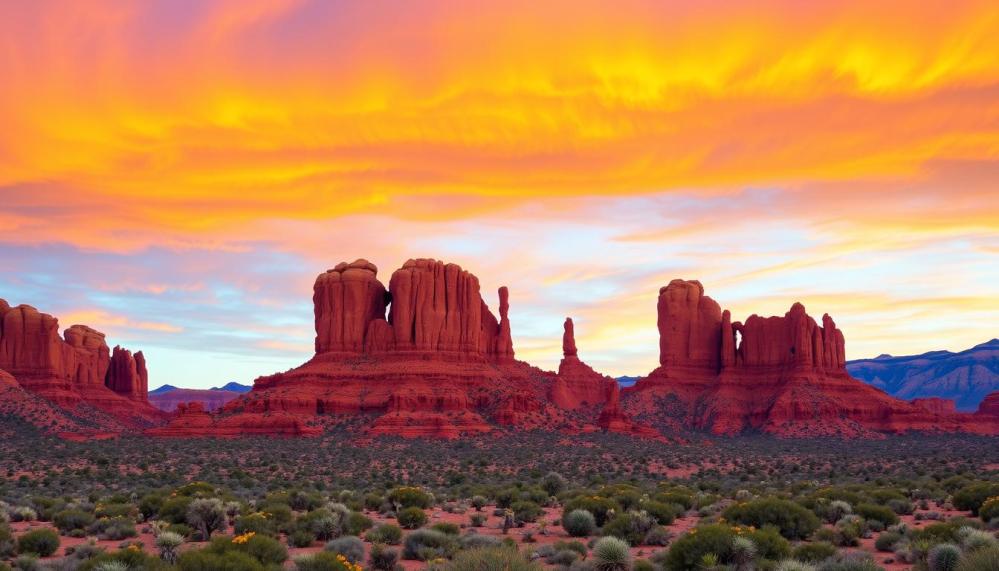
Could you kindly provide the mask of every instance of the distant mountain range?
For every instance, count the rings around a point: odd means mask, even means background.
[[[210,390],[220,390],[236,392],[242,394],[250,392],[252,389],[252,385],[244,385],[237,382],[230,382],[225,385],[221,387],[214,387]]]
[[[906,356],[881,355],[875,358],[847,361],[847,370],[854,377],[864,381],[898,398],[909,400],[916,398],[936,397],[955,400],[958,410],[973,411],[988,393],[999,390],[999,339],[993,339],[969,349],[955,353],[948,351],[933,351],[918,355]]]
[[[248,393],[253,387],[236,382],[230,382],[221,387],[214,387],[206,390],[217,391],[228,391],[243,394]],[[202,390],[204,389],[183,389],[169,384],[165,384],[156,389],[149,391],[148,395],[154,395],[167,393],[171,391],[182,390],[189,391]]]
[[[215,410],[223,406],[228,402],[250,391],[252,387],[235,382],[231,382],[221,387],[214,387],[208,390],[200,389],[190,389],[180,388],[167,384],[149,392],[149,400],[151,404],[160,409],[169,412],[174,411],[179,403],[200,402],[210,411]]]

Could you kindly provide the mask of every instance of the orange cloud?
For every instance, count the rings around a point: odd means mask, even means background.
[[[474,214],[475,199],[515,203],[540,196],[630,194],[696,187],[706,192],[763,184],[795,185],[863,180],[922,179],[931,160],[993,160],[999,137],[999,54],[991,45],[999,33],[999,9],[991,2],[909,3],[733,3],[713,12],[685,2],[559,3],[512,5],[506,1],[456,5],[324,7],[298,1],[210,2],[186,15],[169,2],[125,3],[109,9],[42,1],[0,7],[2,58],[0,193],[23,213],[66,205],[88,213],[101,208],[104,229],[86,228],[83,217],[67,216],[58,228],[38,214],[34,235],[46,231],[80,245],[101,247],[158,231],[168,243],[172,234],[224,234],[263,217],[323,219],[358,213],[448,217]],[[18,217],[18,230],[33,227]]]

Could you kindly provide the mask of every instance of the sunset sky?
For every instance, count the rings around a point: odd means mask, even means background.
[[[999,335],[999,2],[666,2],[612,2],[235,0],[33,1],[0,3],[0,297],[57,315],[62,326],[83,322],[107,333],[109,342],[143,350],[151,366],[150,385],[209,387],[290,368],[312,355],[312,282],[325,269],[363,256],[378,265],[383,283],[410,256],[454,261],[479,276],[485,299],[495,309],[497,287],[508,285],[517,356],[548,369],[558,365],[563,317],[574,316],[580,357],[608,375],[643,374],[657,365],[656,299],[658,288],[675,278],[697,279],[734,316],[782,314],[797,299],[815,316],[830,312],[846,335],[848,358],[966,348]]]

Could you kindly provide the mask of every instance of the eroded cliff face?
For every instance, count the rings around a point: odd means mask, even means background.
[[[929,398],[919,398],[908,401],[915,406],[920,407],[937,414],[957,414],[957,410],[955,400],[931,397]]]
[[[134,357],[128,352],[116,346],[113,356],[106,343],[104,334],[84,325],[73,325],[65,329],[60,339],[58,319],[27,305],[12,307],[4,300],[0,300],[0,367],[13,376],[24,390],[43,398],[75,417],[93,416],[104,430],[116,430],[144,427],[165,420],[165,415],[151,406],[146,399],[147,378],[144,360],[140,352]],[[93,414],[87,409],[97,409]]]
[[[588,365],[579,359],[575,340],[573,320],[567,317],[564,323],[563,342],[563,357],[560,363],[558,372],[550,394],[552,402],[563,409],[572,410],[588,407],[603,406],[618,388],[617,382],[613,379],[597,372]]]
[[[148,376],[144,356],[140,350],[133,355],[130,351],[115,345],[105,377],[105,386],[116,393],[132,400],[143,402],[148,402]]]
[[[334,359],[339,353],[375,355],[389,353],[421,353],[431,356],[458,358],[512,359],[514,355],[509,320],[509,293],[505,287],[498,289],[500,319],[496,319],[482,298],[478,278],[456,265],[430,259],[410,260],[392,274],[387,291],[377,277],[377,266],[360,258],[352,263],[342,263],[317,277],[314,292],[317,355],[331,354]]]
[[[256,428],[273,416],[286,424],[288,418],[298,419],[303,426],[334,423],[359,415],[367,418],[366,434],[455,438],[463,434],[490,432],[498,427],[555,428],[570,421],[547,397],[555,376],[515,360],[509,316],[510,298],[507,287],[498,288],[498,319],[482,297],[478,278],[457,265],[431,259],[410,259],[391,275],[387,289],[379,280],[377,266],[363,259],[340,264],[318,276],[314,288],[316,354],[310,361],[293,370],[257,379],[252,392],[225,405],[212,426],[233,426],[253,417]],[[154,431],[156,435],[181,435],[186,421],[181,414],[168,430]],[[215,429],[197,425],[189,430],[211,433]]]
[[[622,406],[627,413],[658,416],[662,424],[673,428],[692,427],[720,434],[737,434],[747,431],[761,431],[787,436],[870,436],[881,432],[931,431],[992,433],[999,428],[963,415],[900,401],[850,377],[845,368],[845,339],[829,314],[823,316],[821,326],[796,302],[783,316],[761,317],[753,314],[744,323],[732,321],[730,313],[704,294],[703,286],[697,281],[674,280],[660,291],[658,306],[661,366],[626,391]]]

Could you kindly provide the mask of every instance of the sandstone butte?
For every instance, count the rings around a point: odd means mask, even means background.
[[[147,430],[146,434],[166,437],[268,435],[317,435],[330,425],[345,423],[366,435],[455,438],[468,434],[540,429],[573,433],[604,430],[660,439],[697,429],[724,436],[760,431],[786,437],[872,437],[909,431],[999,434],[999,394],[990,395],[976,414],[958,414],[942,403],[904,403],[849,376],[845,369],[844,336],[827,314],[819,324],[797,303],[783,316],[765,318],[754,315],[740,323],[708,296],[699,282],[675,280],[659,291],[657,313],[660,342],[660,366],[626,390],[579,359],[571,318],[564,323],[562,360],[557,373],[544,371],[516,359],[511,336],[510,296],[505,286],[497,292],[498,319],[483,299],[478,278],[456,265],[429,259],[409,260],[391,275],[386,289],[375,266],[364,259],[341,264],[319,275],[314,284],[315,356],[299,368],[256,379],[253,390],[212,413],[196,402],[181,407],[168,425]]]
[[[145,361],[141,352],[133,353],[120,347],[109,350],[104,334],[84,325],[71,325],[60,338],[58,319],[26,305],[13,307],[0,298],[0,389],[3,393],[0,410],[5,415],[16,416],[38,427],[70,437],[74,434],[92,437],[149,427],[164,422],[168,416],[151,406],[146,397],[148,378]]]
[[[999,418],[986,414],[960,414],[898,400],[877,389],[850,377],[845,368],[845,340],[830,315],[823,315],[820,325],[796,302],[784,316],[767,317],[749,316],[744,323],[732,320],[730,313],[705,294],[702,285],[696,281],[675,280],[660,290],[657,309],[660,340],[660,366],[623,392],[621,406],[627,414],[649,419],[656,427],[693,428],[721,435],[733,435],[748,431],[760,431],[786,437],[815,436],[866,437],[910,431],[999,434]]]

